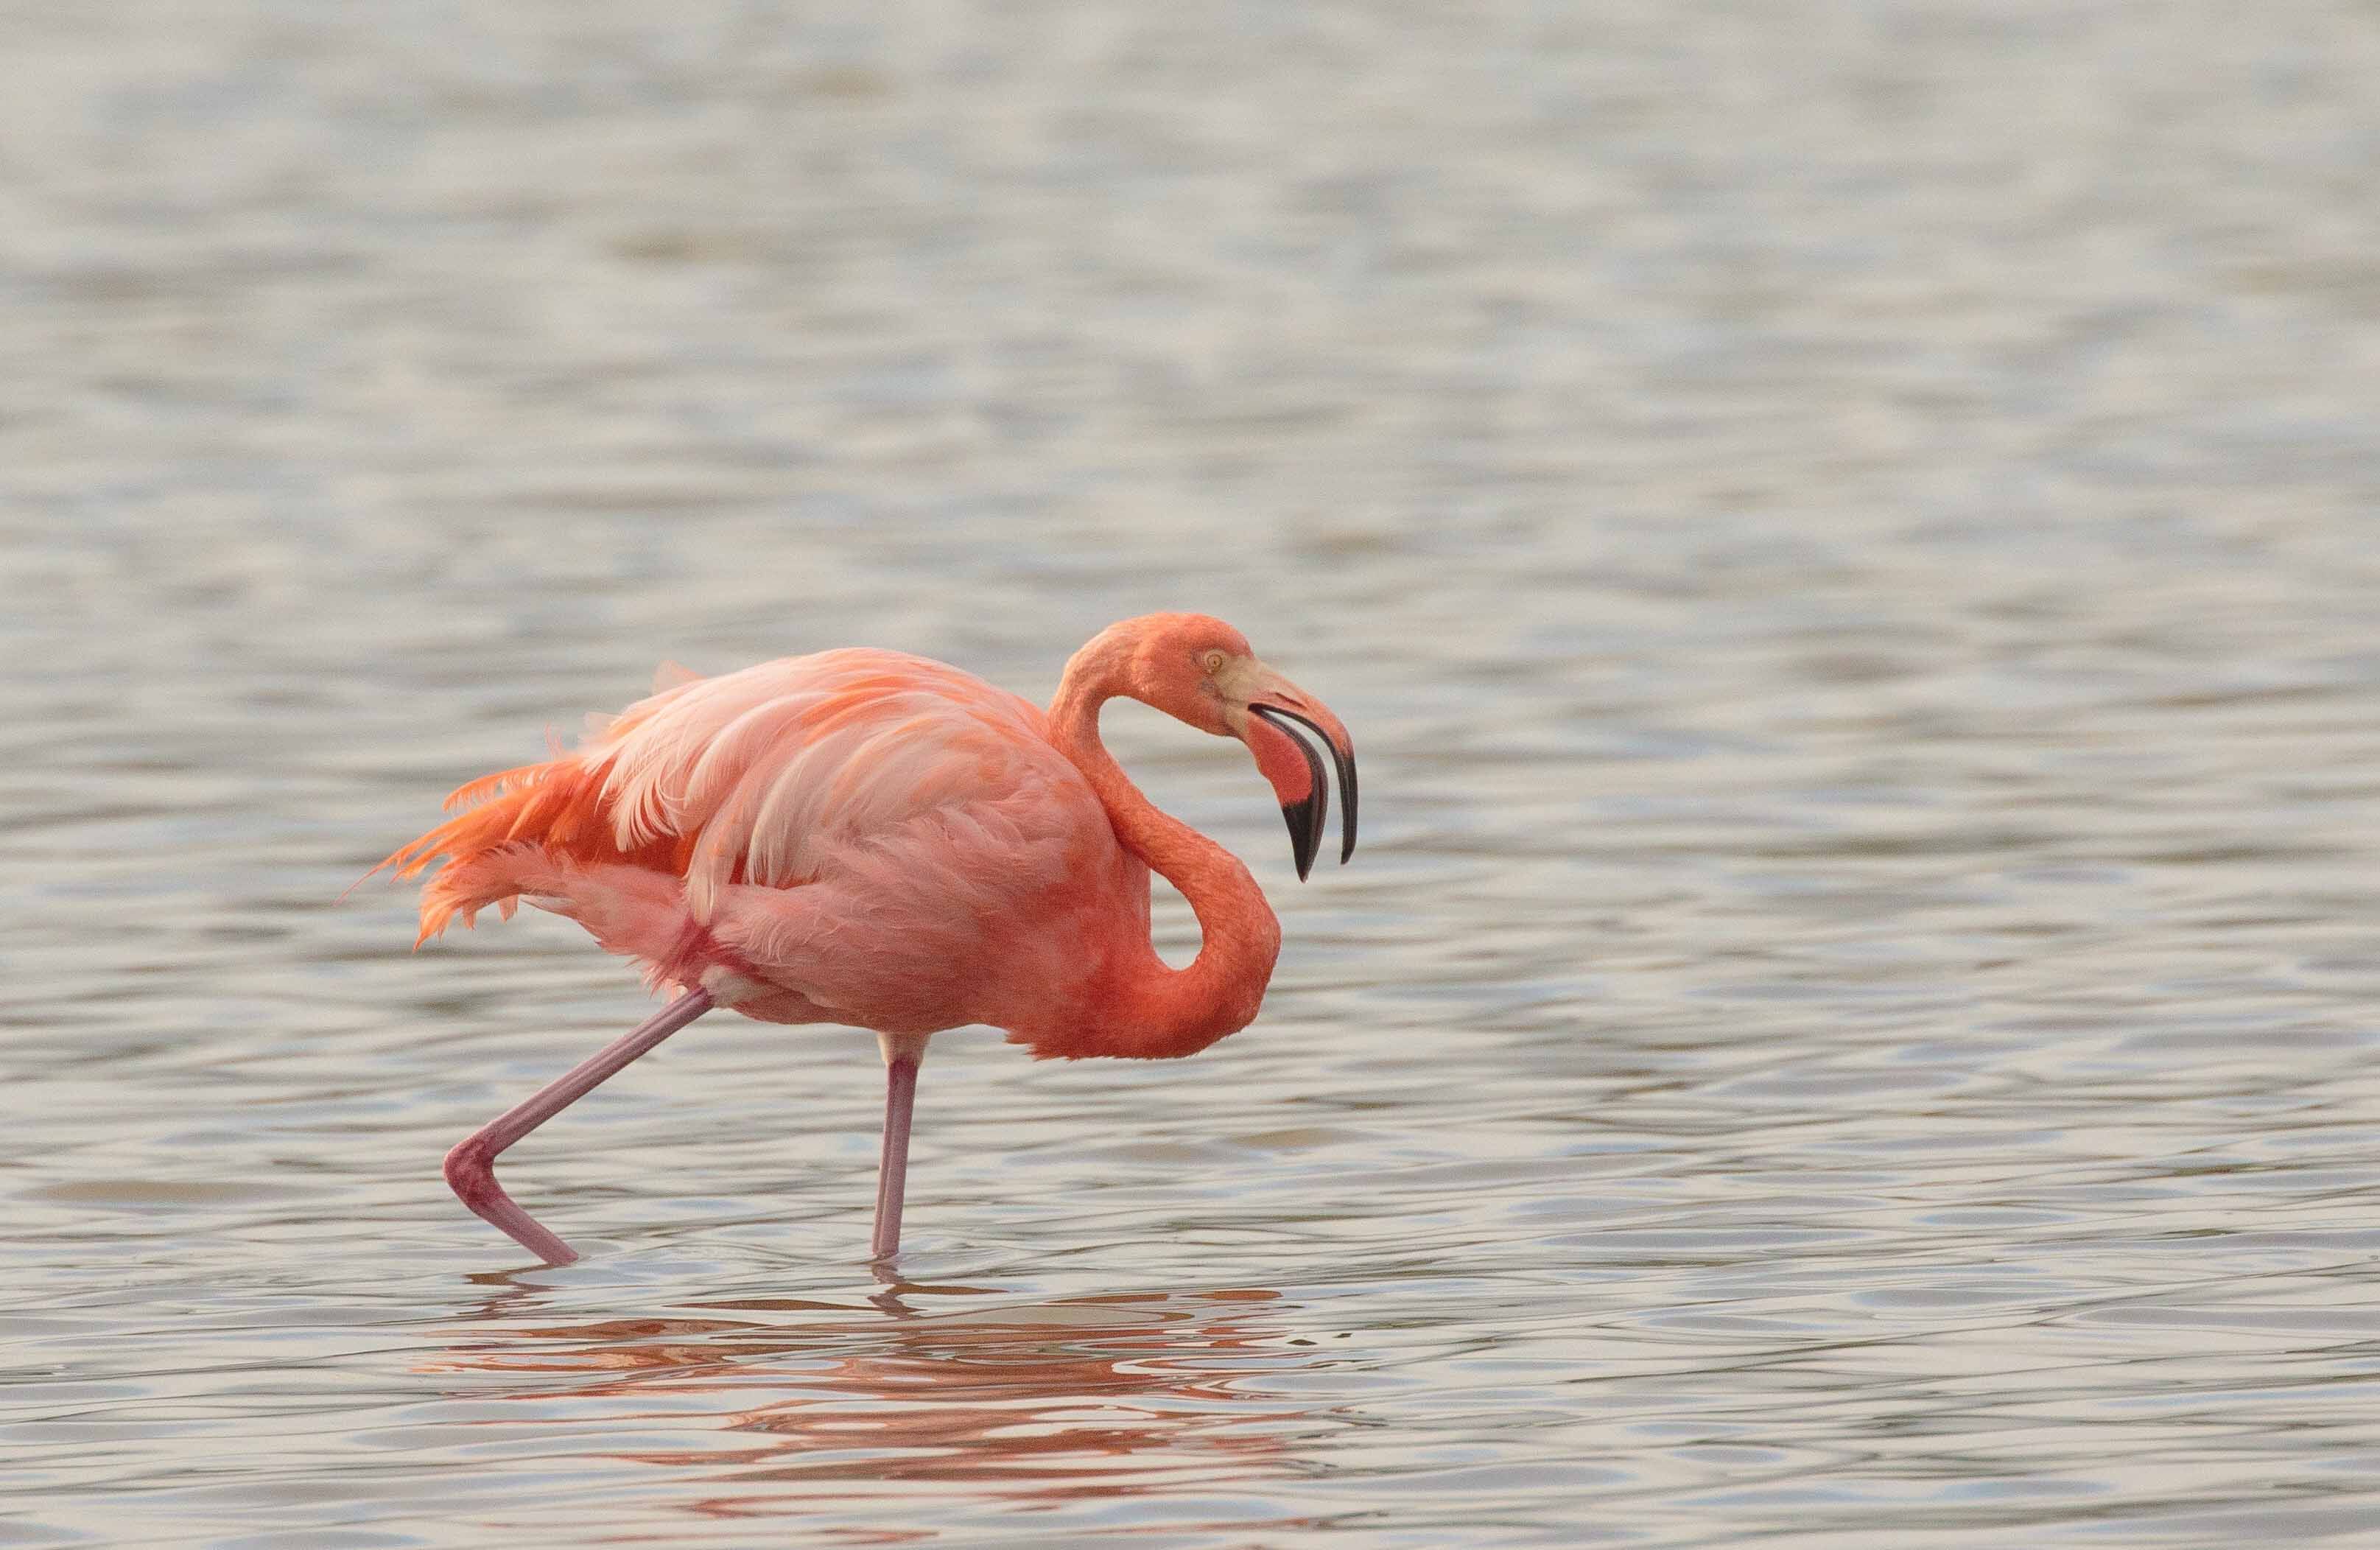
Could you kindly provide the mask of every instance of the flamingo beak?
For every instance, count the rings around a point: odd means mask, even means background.
[[[1357,833],[1357,775],[1351,738],[1339,719],[1325,706],[1267,667],[1247,699],[1247,709],[1263,722],[1269,735],[1293,747],[1303,759],[1305,780],[1296,780],[1293,767],[1274,767],[1286,762],[1263,746],[1255,748],[1260,766],[1273,780],[1293,841],[1293,857],[1300,880],[1305,880],[1321,846],[1329,814],[1330,792],[1319,754],[1296,727],[1311,733],[1329,747],[1342,797],[1342,865],[1353,855]]]

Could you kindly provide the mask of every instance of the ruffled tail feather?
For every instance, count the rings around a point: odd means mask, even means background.
[[[474,924],[479,909],[493,905],[509,920],[521,894],[542,894],[577,867],[613,863],[666,866],[673,858],[667,843],[624,854],[614,840],[602,800],[603,767],[591,768],[575,756],[496,773],[467,783],[449,795],[443,806],[456,815],[393,852],[366,875],[390,869],[397,879],[414,878],[443,856],[449,863],[423,886],[417,946],[441,934],[458,914],[465,928]]]

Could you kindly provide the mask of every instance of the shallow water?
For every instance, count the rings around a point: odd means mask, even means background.
[[[6,907],[0,1543],[323,1546],[599,1542],[1249,1544],[2222,1544],[2380,1535],[2380,36],[2359,6],[1615,6],[812,8],[800,24],[708,4],[348,13],[293,3],[14,12],[0,147],[0,897]],[[456,1137],[644,1014],[640,989],[565,923],[531,915],[411,956],[407,896],[356,878],[458,783],[637,695],[662,657],[706,669],[855,641],[930,652],[1038,696],[1099,624],[1160,605],[1220,611],[1350,722],[1364,755],[1364,846],[1298,886],[1270,800],[1234,750],[1125,708],[1110,737],[1154,796],[1252,860],[1289,942],[1262,1021],[1189,1063],[1035,1065],[980,1029],[941,1037],[926,1069],[901,1279],[864,1267],[880,1075],[866,1035],[707,1019],[511,1155],[507,1181],[588,1258],[540,1270],[446,1196],[436,1161]]]

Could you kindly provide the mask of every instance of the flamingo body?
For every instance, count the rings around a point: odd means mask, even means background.
[[[1336,717],[1251,656],[1237,630],[1202,615],[1158,615],[1111,627],[1075,657],[1050,713],[948,665],[896,652],[849,648],[772,661],[712,678],[668,672],[652,695],[591,729],[579,749],[467,784],[448,799],[456,814],[386,860],[402,878],[448,860],[421,893],[419,941],[523,901],[577,921],[608,950],[638,961],[653,982],[682,988],[683,1018],[651,1034],[651,1023],[458,1148],[449,1176],[473,1208],[552,1259],[570,1253],[494,1187],[493,1153],[701,1011],[722,1006],[768,1022],[836,1022],[878,1031],[893,1071],[885,1173],[896,1238],[910,1084],[928,1034],[968,1023],[992,1024],[1042,1057],[1185,1056],[1244,1026],[1256,1016],[1279,950],[1279,925],[1246,869],[1225,850],[1148,804],[1098,742],[1099,703],[1123,693],[1248,745],[1288,812],[1303,876],[1329,803],[1318,760],[1277,717],[1322,732],[1339,766],[1354,844],[1353,751]],[[1196,961],[1178,971],[1159,959],[1148,936],[1152,865],[1188,897],[1205,937]],[[891,1252],[880,1210],[879,1257]]]
[[[685,680],[636,704],[574,753],[467,785],[450,801],[482,800],[397,855],[401,875],[440,850],[455,859],[423,891],[422,938],[518,897],[578,921],[608,949],[638,961],[656,982],[701,984],[718,1004],[770,1022],[831,1021],[904,1035],[980,1022],[1062,1042],[1098,1019],[1100,972],[1148,935],[1148,866],[1120,845],[1089,781],[1050,744],[1046,716],[1032,703],[941,663],[884,650],[846,649],[758,665],[720,677]],[[1079,1037],[1057,1053],[1089,1053]]]

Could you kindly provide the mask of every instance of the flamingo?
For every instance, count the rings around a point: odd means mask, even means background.
[[[871,1260],[881,1264],[898,1251],[917,1076],[933,1032],[988,1023],[1038,1057],[1184,1057],[1246,1026],[1257,1015],[1281,946],[1279,922],[1245,866],[1220,846],[1155,807],[1127,778],[1097,733],[1101,703],[1121,695],[1247,746],[1280,800],[1302,881],[1322,844],[1330,797],[1320,757],[1297,726],[1327,745],[1342,791],[1342,863],[1356,844],[1356,772],[1350,735],[1332,712],[1254,655],[1241,632],[1206,615],[1157,613],[1111,625],[1072,656],[1049,711],[946,664],[893,651],[852,647],[781,659],[710,678],[664,665],[651,695],[590,727],[577,750],[467,783],[446,799],[454,816],[382,860],[401,879],[447,860],[421,888],[418,946],[492,905],[507,920],[521,901],[580,922],[605,949],[640,963],[650,983],[680,993],[652,1018],[474,1132],[445,1155],[443,1176],[464,1205],[551,1264],[571,1263],[577,1253],[509,1198],[493,1175],[498,1155],[641,1056],[713,1007],[775,1023],[835,1022],[876,1032],[888,1078]],[[1150,942],[1149,872],[1183,893],[1201,926],[1201,950],[1185,969],[1166,966]]]

